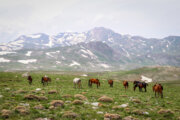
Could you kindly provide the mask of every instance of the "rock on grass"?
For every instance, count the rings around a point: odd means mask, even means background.
[[[23,106],[18,106],[15,108],[15,112],[16,111],[22,115],[24,115],[29,114],[29,110]]]
[[[128,117],[124,117],[123,120],[140,120],[131,116],[126,116]]]
[[[84,95],[79,94],[75,94],[74,97],[81,100],[87,100],[87,96],[86,98]]]
[[[27,93],[27,91],[23,90],[18,90],[13,93],[19,94],[23,93]]]
[[[140,103],[142,102],[138,99],[132,99],[132,102],[139,103]]]
[[[109,97],[105,96],[103,96],[99,98],[98,101],[105,102],[113,102],[113,99]]]
[[[104,120],[122,120],[121,116],[118,114],[114,114],[106,113],[104,116]]]
[[[12,112],[9,110],[3,109],[1,112],[1,116],[4,118],[9,118],[9,117]]]
[[[45,118],[37,118],[34,120],[51,120],[53,119]]]
[[[169,113],[173,114],[174,112],[169,109],[165,110],[167,109],[160,109],[158,112],[158,114],[164,114]]]
[[[38,96],[30,94],[31,95],[26,95],[25,94],[24,99],[33,100],[39,100],[39,101],[43,100],[47,100],[48,98],[44,96]]]
[[[34,110],[35,109],[43,110],[44,108],[45,107],[41,105],[38,105],[34,106]]]
[[[60,107],[64,106],[64,102],[61,100],[53,100],[50,104],[55,107]]]
[[[72,103],[72,104],[77,105],[82,105],[83,103],[83,101],[79,100],[74,100]]]
[[[47,93],[50,94],[56,94],[58,92],[55,90],[51,90]]]
[[[73,119],[78,117],[78,114],[75,113],[70,111],[68,111],[64,113],[63,116],[64,118],[68,118]]]

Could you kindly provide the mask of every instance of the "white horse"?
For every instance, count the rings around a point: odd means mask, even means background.
[[[80,78],[75,78],[73,79],[74,87],[75,89],[76,87],[77,84],[78,86],[78,88],[82,88],[81,82]]]

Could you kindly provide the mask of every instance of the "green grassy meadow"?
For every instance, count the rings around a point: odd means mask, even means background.
[[[32,85],[29,85],[27,78],[22,78],[22,72],[0,72],[0,111],[4,109],[11,111],[8,118],[3,117],[1,111],[0,115],[0,119],[19,120],[33,120],[39,118],[47,118],[55,120],[73,119],[69,118],[63,117],[64,113],[68,111],[75,112],[78,116],[74,119],[83,120],[103,120],[105,113],[119,114],[122,119],[128,116],[142,120],[174,120],[179,119],[180,115],[180,81],[170,82],[163,82],[162,84],[164,88],[163,92],[164,94],[164,98],[155,98],[152,89],[153,83],[149,84],[147,88],[147,92],[139,92],[139,90],[133,91],[133,86],[132,82],[129,83],[129,87],[127,91],[124,90],[121,79],[114,81],[114,87],[110,88],[107,82],[109,76],[107,75],[100,76],[99,74],[89,74],[92,76],[85,77],[79,76],[81,73],[75,74],[67,73],[61,74],[50,72],[34,72],[30,73],[33,79]],[[94,83],[92,88],[88,88],[88,78],[99,77],[100,79],[101,85],[99,89],[97,89]],[[75,105],[71,103],[76,99],[78,99],[74,97],[75,94],[81,94],[88,98],[83,103],[85,104],[79,105]],[[34,100],[30,100],[24,99],[24,96],[30,94],[40,96],[44,96],[48,98],[48,100],[40,100],[42,101]],[[76,77],[80,77],[82,81],[82,89],[74,88],[72,80]],[[50,103],[54,100],[61,100],[64,102],[64,106],[50,109]],[[47,74],[53,81],[46,86],[41,85],[41,77]],[[14,109],[18,106],[25,106],[28,110],[28,114],[21,114]],[[113,102],[101,102],[97,100],[104,95],[113,98]],[[124,104],[128,104],[128,106],[124,108],[120,108],[112,109],[116,106]],[[33,107],[40,104],[45,108],[41,110],[37,109]],[[98,101],[102,105],[96,107],[90,104]],[[158,113],[158,111],[163,109],[164,110],[169,110],[172,112],[162,113]],[[55,90],[59,93],[51,94],[47,94],[51,90]],[[139,99],[140,103],[133,102],[132,99]],[[62,97],[67,94],[72,96],[68,98]],[[19,90],[23,90],[27,92],[22,93],[18,93]],[[42,89],[40,91],[36,91],[37,87]]]

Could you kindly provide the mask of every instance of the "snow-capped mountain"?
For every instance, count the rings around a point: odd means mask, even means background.
[[[180,66],[180,36],[171,36],[161,39],[151,38],[149,39],[138,36],[122,35],[111,30],[102,27],[98,27],[85,32],[80,33],[72,32],[74,33],[66,32],[51,36],[41,33],[30,35],[23,35],[17,38],[17,39],[6,44],[0,44],[0,66],[1,70],[18,69],[39,69],[62,70],[107,70],[130,69],[143,66],[154,65],[167,65]]]

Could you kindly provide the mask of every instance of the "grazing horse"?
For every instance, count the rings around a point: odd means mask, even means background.
[[[110,87],[113,87],[113,80],[108,80],[108,85],[109,83]]]
[[[28,79],[30,86],[32,83],[32,77],[30,75],[27,77],[27,81]]]
[[[89,79],[89,81],[88,86],[91,87],[92,87],[92,83],[97,84],[97,89],[100,85],[99,79],[97,79],[91,78],[93,79]]]
[[[161,84],[157,84],[157,82],[153,87],[153,92],[155,92],[155,98],[156,96],[156,92],[158,93],[158,97],[160,93],[162,99],[163,97],[163,86]]]
[[[147,92],[146,87],[149,85],[147,83],[138,81],[134,81],[134,92],[136,89],[136,87],[139,87],[139,91],[142,92],[142,88],[144,88],[146,93],[146,90]]]
[[[125,88],[125,92],[126,90],[127,88],[128,90],[129,83],[128,85],[128,81],[123,81],[123,85]]]
[[[78,86],[78,88],[82,88],[81,81],[81,79],[79,78],[75,78],[73,79],[74,87],[75,89],[77,84]]]
[[[41,82],[44,86],[46,82],[47,86],[49,81],[50,82],[51,82],[51,78],[50,78],[46,76],[44,77],[42,77]]]

